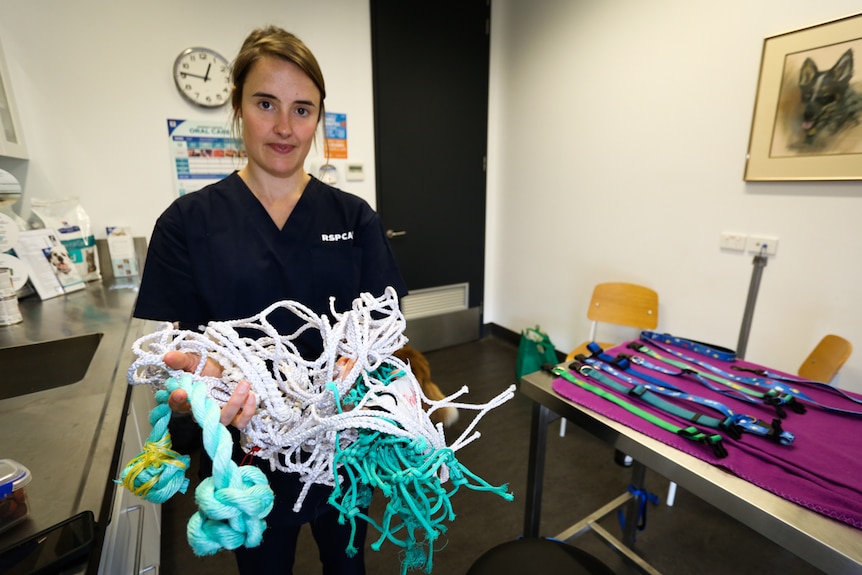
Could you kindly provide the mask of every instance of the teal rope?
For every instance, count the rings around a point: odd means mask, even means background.
[[[336,476],[336,485],[328,502],[339,510],[341,523],[350,522],[351,536],[347,552],[351,556],[357,552],[353,544],[357,519],[364,520],[381,533],[381,537],[370,545],[377,552],[386,540],[403,548],[402,559],[402,575],[410,569],[421,568],[427,573],[432,571],[434,546],[438,538],[446,532],[446,523],[456,519],[451,498],[462,487],[495,493],[510,502],[513,498],[506,485],[494,487],[471,472],[457,460],[452,450],[448,448],[432,450],[424,438],[408,438],[395,436],[368,429],[359,429],[357,440],[343,449],[336,440],[335,469],[342,468],[347,480],[340,482]],[[379,489],[388,500],[382,521],[378,524],[363,511],[368,508],[373,488]],[[356,385],[345,397],[345,403],[355,403],[355,399],[363,396],[369,388],[359,379]],[[384,367],[374,374],[376,378],[387,384],[402,373]],[[443,464],[448,467],[452,488],[447,491],[440,480],[439,473]],[[335,386],[329,388],[335,393]]]
[[[195,499],[199,509],[190,519],[187,526],[187,536],[194,553],[199,556],[211,555],[222,549],[235,549],[241,546],[254,547],[260,544],[266,525],[264,519],[273,507],[274,495],[263,472],[255,466],[238,466],[232,459],[233,441],[229,431],[220,421],[221,406],[207,396],[207,385],[203,382],[195,382],[191,374],[184,374],[179,379],[171,378],[166,381],[164,390],[157,391],[156,398],[159,404],[149,416],[154,426],[150,441],[156,438],[162,429],[166,430],[170,415],[170,408],[165,411],[168,396],[176,389],[184,389],[187,393],[194,417],[202,428],[203,445],[213,462],[213,475],[203,480],[195,490]],[[155,481],[154,489],[159,498],[165,495],[178,483],[172,475],[167,475],[163,486],[161,478]],[[142,495],[146,499],[156,501],[147,493]],[[184,492],[188,479],[180,491]],[[185,468],[189,464],[186,456]]]
[[[169,392],[165,390],[158,390],[155,395],[157,404],[149,414],[149,419],[152,429],[141,453],[124,468],[117,483],[121,483],[134,494],[154,503],[161,504],[178,492],[185,493],[190,482],[184,475],[191,459],[172,450],[168,426],[171,410],[167,403]]]

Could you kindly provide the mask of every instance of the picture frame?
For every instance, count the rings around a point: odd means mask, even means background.
[[[2,42],[0,42],[0,156],[22,159],[29,159],[15,100],[10,81],[10,77],[2,47]]]
[[[744,177],[746,181],[862,180],[862,73],[854,73],[853,59],[857,59],[862,71],[862,13],[768,37],[764,41]]]

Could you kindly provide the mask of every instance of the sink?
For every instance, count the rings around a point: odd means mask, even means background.
[[[102,333],[89,334],[12,347],[0,348],[0,399],[6,399],[40,391],[75,384],[83,379],[102,338]]]

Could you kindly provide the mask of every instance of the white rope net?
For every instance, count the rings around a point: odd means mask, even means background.
[[[329,301],[334,324],[326,315],[317,315],[304,305],[291,301],[277,302],[251,318],[209,323],[203,333],[177,329],[165,323],[158,330],[137,340],[132,346],[136,357],[128,372],[129,384],[149,384],[155,389],[163,389],[165,380],[185,374],[164,364],[164,356],[169,350],[196,354],[201,358],[193,375],[196,381],[206,382],[210,397],[223,406],[240,380],[247,379],[259,403],[255,415],[243,432],[242,449],[269,461],[271,468],[299,474],[304,487],[293,508],[298,512],[312,483],[334,486],[336,440],[341,450],[354,441],[360,428],[411,438],[424,437],[430,452],[447,446],[442,424],[434,425],[428,415],[446,406],[477,412],[471,423],[448,448],[454,452],[480,437],[475,425],[490,410],[514,397],[514,385],[484,404],[468,404],[455,401],[469,391],[466,386],[440,401],[428,400],[408,365],[392,354],[408,342],[403,333],[406,323],[398,307],[397,293],[389,287],[379,299],[365,293],[353,301],[350,311],[336,313],[334,298]],[[318,330],[324,349],[319,357],[308,361],[300,355],[295,342],[306,330]],[[279,308],[294,314],[304,322],[293,334],[281,335],[266,319]],[[356,405],[338,405],[360,379],[369,389]],[[375,376],[384,363],[404,373],[388,384]],[[200,375],[208,358],[214,360],[223,368],[221,379]],[[353,362],[346,374],[339,376],[345,357]],[[448,469],[444,466],[439,470],[441,483],[448,481]],[[238,328],[254,336],[239,336]]]

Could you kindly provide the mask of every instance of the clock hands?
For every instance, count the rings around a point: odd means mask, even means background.
[[[204,76],[199,75],[186,72],[180,72],[180,74],[183,78],[188,77],[193,77],[202,79],[206,81],[208,79]]]
[[[189,76],[202,79],[204,82],[209,81],[209,73],[212,64],[210,63],[207,68],[205,75],[200,75],[187,72],[180,72],[180,75],[184,78]]]

